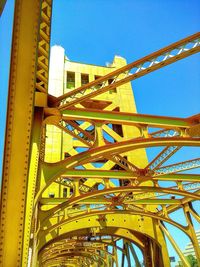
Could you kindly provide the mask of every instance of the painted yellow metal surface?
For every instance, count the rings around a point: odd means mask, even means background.
[[[37,45],[37,34],[39,25],[40,1],[16,1],[14,20],[13,40],[12,45],[11,67],[10,76],[6,131],[2,186],[1,227],[1,266],[21,266],[21,262],[23,242],[25,208],[27,195],[27,184],[29,157],[29,151],[31,140],[31,130],[35,87],[34,86]],[[28,12],[32,15],[30,17],[26,16]]]
[[[42,18],[48,10],[48,2],[37,0],[24,1],[18,0],[15,3],[14,23],[13,34],[10,75],[6,132],[2,185],[1,204],[1,250],[0,254],[1,260],[0,265],[5,267],[9,266],[27,266],[31,229],[34,195],[37,176],[38,160],[40,148],[40,131],[42,124],[42,118],[43,110],[40,108],[34,108],[34,104],[36,87],[36,72],[41,72],[39,68],[40,53],[38,47],[42,41],[41,35],[43,24]],[[45,64],[48,70],[48,53]],[[51,17],[48,18],[50,23]],[[49,49],[46,45],[45,49]]]
[[[125,59],[119,56],[115,56],[113,63],[106,67],[80,63],[70,61],[64,54],[63,48],[56,46],[53,62],[53,51],[49,70],[49,50],[52,4],[50,0],[26,1],[16,0],[11,67],[3,173],[3,181],[1,198],[1,266],[92,266],[135,266],[140,267],[143,263],[148,267],[170,267],[170,261],[166,242],[167,238],[179,256],[184,266],[189,266],[187,259],[177,245],[168,228],[169,224],[180,230],[191,239],[199,266],[200,250],[193,224],[193,219],[200,223],[200,217],[192,202],[200,200],[199,175],[180,172],[190,170],[200,167],[199,157],[168,165],[167,160],[184,147],[200,147],[199,125],[200,119],[199,114],[189,118],[175,118],[137,114],[136,106],[130,81],[140,77],[199,51],[199,32],[128,65]],[[148,162],[145,148],[161,148],[152,160]],[[186,226],[175,217],[177,211],[182,211],[185,217]],[[137,255],[138,248],[143,256],[142,263]]]

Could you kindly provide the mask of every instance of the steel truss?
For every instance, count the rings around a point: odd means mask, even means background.
[[[1,248],[0,253],[2,266],[27,266],[28,254],[31,255],[31,266],[132,266],[133,262],[137,266],[170,266],[169,258],[165,237],[171,243],[184,265],[189,267],[189,263],[179,248],[169,230],[168,224],[182,231],[191,241],[200,267],[200,250],[193,224],[193,219],[200,223],[200,216],[193,203],[200,200],[200,175],[182,171],[200,168],[200,158],[187,158],[184,162],[175,161],[172,165],[166,162],[184,147],[200,147],[200,114],[185,119],[114,111],[115,106],[102,110],[87,108],[82,103],[111,90],[142,76],[198,52],[200,48],[199,42],[200,33],[195,34],[112,72],[107,75],[57,98],[48,94],[49,47],[51,22],[51,0],[32,0],[28,1],[16,0],[12,56],[4,158],[1,212]],[[78,152],[75,148],[67,158],[54,163],[45,161],[45,138],[47,125],[52,125],[77,140],[77,146],[86,148],[84,152]],[[160,152],[149,162],[139,166],[127,155],[153,147],[160,147]],[[71,192],[64,197],[46,198],[46,193],[51,186],[58,184]],[[132,127],[137,133],[124,138],[115,131],[113,125],[120,125],[124,127]],[[181,224],[175,215],[177,211],[182,212],[185,219]],[[138,257],[138,249],[143,256],[143,264]],[[94,167],[96,162],[103,162],[102,167]],[[20,115],[22,107],[24,115]],[[32,15],[27,18],[27,12]],[[106,139],[106,134],[111,137]]]

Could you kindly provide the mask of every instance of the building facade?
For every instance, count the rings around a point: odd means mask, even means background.
[[[120,56],[115,56],[113,62],[108,66],[100,66],[70,61],[66,55],[64,49],[59,46],[53,46],[51,49],[50,65],[49,82],[49,93],[54,96],[58,97],[99,78],[127,64],[126,60]],[[45,162],[55,162],[76,154],[86,149],[87,145],[81,142],[63,130],[53,126],[48,125],[46,134],[45,155]],[[76,105],[77,107],[84,108],[91,108],[99,110],[128,112],[135,113],[137,112],[133,93],[131,83],[129,82],[117,88],[115,88],[91,100]],[[107,141],[112,142],[131,139],[129,138],[140,137],[140,132],[135,126],[124,126],[111,124],[113,125],[107,125],[100,129],[103,133],[104,138],[103,142]],[[123,155],[127,160],[140,168],[142,168],[147,165],[147,157],[144,149],[138,149],[134,154],[129,152]],[[87,164],[83,168],[93,169],[98,168],[108,170],[118,168],[114,162],[109,161],[106,163],[102,162],[98,162],[95,164]],[[49,196],[61,197],[66,194],[67,189],[67,195],[70,195],[69,188],[63,188],[63,193],[56,189],[58,186],[54,184],[55,188],[50,187],[48,192]],[[83,122],[79,122],[82,129],[90,132],[93,139],[95,138],[94,127],[89,123],[80,124]],[[77,131],[73,125],[67,125],[69,131]],[[112,83],[111,79],[108,83]]]
[[[195,253],[194,248],[191,242],[189,242],[186,246],[184,252],[183,252],[185,256],[187,256],[191,255],[195,257],[196,257]],[[198,230],[197,229],[196,234],[198,241],[200,247],[200,230]]]

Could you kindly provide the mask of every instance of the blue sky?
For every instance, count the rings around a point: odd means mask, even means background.
[[[53,12],[52,35],[51,45],[58,44],[65,48],[67,56],[73,61],[104,65],[108,62],[112,62],[114,55],[120,55],[126,58],[128,63],[136,60],[174,42],[186,37],[199,31],[200,19],[200,2],[196,0],[109,0],[54,0]],[[187,117],[199,113],[200,107],[200,55],[196,54],[136,80],[132,83],[138,111],[139,113],[182,117]],[[7,0],[6,7],[0,21],[0,93],[0,102],[1,106],[0,119],[0,154],[2,157],[5,123],[5,119],[9,66],[10,44],[12,29],[13,0]],[[193,149],[191,155],[185,155],[194,158],[199,156],[199,151]],[[184,242],[181,242],[181,247],[184,248]]]
[[[156,0],[151,1],[145,0],[136,1],[132,0],[97,0],[93,1],[89,0],[72,0],[62,1],[56,0],[54,4],[53,12],[55,21],[52,26],[52,44],[57,44],[61,45],[66,49],[66,53],[71,60],[83,62],[103,65],[107,62],[111,62],[116,54],[125,57],[129,63],[161,48],[196,32],[199,30],[200,20],[200,5],[199,1],[171,0],[164,1]],[[199,112],[199,104],[200,92],[199,88],[200,80],[199,55],[194,55],[134,81],[133,87],[139,113],[146,113],[164,115],[185,117]]]

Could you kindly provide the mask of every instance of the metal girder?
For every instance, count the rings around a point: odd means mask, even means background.
[[[119,124],[134,125],[138,126],[143,125],[153,127],[182,128],[188,128],[192,126],[193,125],[189,119],[184,119],[171,117],[157,116],[128,113],[123,112],[105,111],[81,109],[78,108],[74,109],[70,108],[72,109],[68,109],[61,112],[63,116],[62,117],[63,120],[79,120],[84,119],[82,120],[89,121],[96,120],[101,121],[104,123],[110,123]],[[47,113],[51,111],[51,109],[45,109]],[[54,112],[53,108],[52,112]]]
[[[65,132],[69,134],[75,138],[76,138],[80,141],[87,146],[92,146],[92,142],[88,140],[90,139],[88,138],[86,138],[82,130],[81,132],[80,129],[77,133],[74,129],[74,127],[70,127],[70,124],[65,123],[67,124],[64,127],[61,122],[59,125],[55,124],[55,126],[56,126]]]
[[[158,196],[159,194],[143,193],[139,194],[136,195],[136,200],[132,201],[124,201],[124,204],[130,203],[139,204],[153,204],[157,205],[166,204],[180,204],[182,203],[181,200],[177,199],[144,199],[147,198],[150,196],[154,197],[154,198]],[[66,198],[55,198],[51,199],[47,198],[42,198],[40,202],[42,206],[43,205],[58,205],[62,203],[66,202]],[[77,201],[77,204],[84,205],[84,204],[88,204],[89,205],[90,203],[97,204],[102,204],[104,205],[109,203],[108,200],[102,198],[98,198],[97,200],[91,197],[85,200],[83,200]],[[138,199],[140,198],[145,198],[143,199]],[[162,194],[165,195],[167,194]]]
[[[159,153],[159,155],[150,162],[146,168],[146,169],[150,169],[150,171],[151,171],[158,168],[161,165],[169,158],[181,148],[181,147],[174,146],[170,146],[165,148]]]
[[[35,87],[35,70],[37,55],[37,48],[40,11],[40,0],[23,1],[17,0],[15,6],[14,23],[12,47],[8,104],[7,115],[6,132],[4,156],[1,203],[1,248],[0,252],[1,260],[1,266],[22,266],[22,251],[23,243],[25,207],[26,203],[27,182],[29,163],[29,156],[31,137],[31,133]],[[27,13],[32,15],[27,17]]]
[[[2,266],[27,266],[30,235],[33,209],[33,202],[37,176],[39,152],[40,152],[40,138],[43,115],[43,108],[46,104],[47,100],[47,92],[48,72],[51,11],[51,0],[33,0],[27,1],[15,0],[15,7],[12,46],[11,61],[7,118],[7,123],[4,155],[2,196],[1,223],[1,251],[0,253]],[[42,91],[44,93],[36,92],[39,80],[39,76],[45,78],[42,86],[47,89]]]
[[[84,177],[91,178],[108,178],[127,179],[135,179],[135,176],[131,173],[124,171],[116,170],[118,171],[106,170],[79,170],[73,169],[75,170],[66,170],[62,176],[63,180],[65,177],[78,178],[80,179]],[[140,176],[142,177],[140,178],[145,180],[147,178],[157,180],[167,180],[172,181],[170,180],[179,181],[181,180],[186,181],[199,181],[200,175],[194,174],[164,174],[166,175],[161,175],[158,177],[152,177]]]
[[[30,151],[30,155],[29,172],[27,182],[26,203],[24,218],[23,244],[23,252],[21,265],[26,267],[28,262],[29,246],[31,231],[31,226],[33,218],[33,208],[35,193],[36,184],[37,180],[38,168],[39,159],[40,145],[41,131],[42,119],[43,115],[40,108],[35,108],[33,121],[32,132],[31,146]]]
[[[180,131],[179,133],[178,129],[163,129],[165,130],[161,130],[149,133],[150,136],[155,137],[169,137],[180,136]]]
[[[161,168],[156,168],[154,174],[155,176],[158,175],[168,174],[187,170],[196,168],[200,167],[200,158],[196,158],[196,159],[185,161],[180,163],[172,164],[167,166],[159,167]]]
[[[142,186],[140,187],[123,187],[119,188],[117,187],[89,193],[90,194],[83,194],[77,197],[73,197],[72,199],[67,199],[63,201],[58,200],[57,205],[49,210],[45,211],[46,210],[40,211],[40,214],[42,221],[48,220],[52,216],[53,216],[58,212],[64,211],[67,208],[72,209],[74,205],[88,204],[91,203],[91,205],[98,203],[99,202],[95,201],[98,196],[100,205],[107,205],[107,207],[105,206],[105,211],[110,204],[114,204],[116,206],[131,203],[136,205],[144,203],[149,204],[180,204],[184,202],[184,198],[179,199],[179,201],[175,200],[168,199],[157,199],[157,197],[169,194],[177,196],[187,197],[191,197],[195,200],[200,200],[200,196],[196,193],[190,193],[185,190],[179,190],[172,188],[162,188],[148,187]],[[96,207],[92,208],[91,209],[90,205],[86,207],[81,207],[81,214],[87,214],[89,211],[96,210]],[[125,194],[121,200],[119,197],[119,193]],[[70,213],[71,217],[73,214],[71,211]],[[77,212],[75,209],[75,216]],[[68,217],[67,213],[65,216]]]
[[[164,138],[166,139],[161,138],[137,139],[119,142],[114,144],[102,146],[103,147],[94,148],[71,157],[60,162],[54,163],[42,163],[41,165],[42,175],[45,174],[45,181],[46,185],[40,190],[36,199],[38,200],[38,198],[48,185],[53,182],[56,178],[65,173],[66,169],[81,165],[90,162],[94,161],[94,159],[99,159],[104,157],[104,155],[108,156],[109,154],[114,155],[120,152],[124,152],[140,148],[168,145],[183,146],[183,145],[188,146],[200,146],[199,138],[193,138],[195,139],[187,138],[182,138],[176,137],[178,138]]]
[[[63,110],[70,106],[80,103],[84,100],[88,99],[103,93],[119,86],[130,81],[145,75],[153,71],[177,61],[200,51],[200,42],[199,44],[200,32],[195,34],[175,43],[172,44],[162,49],[134,62],[127,65],[95,81],[74,90],[73,91],[53,100],[57,104],[61,104],[59,109]],[[108,85],[107,81],[112,78],[113,82],[109,85]],[[92,91],[87,92],[87,89],[91,89]],[[99,89],[99,84],[102,84]]]

